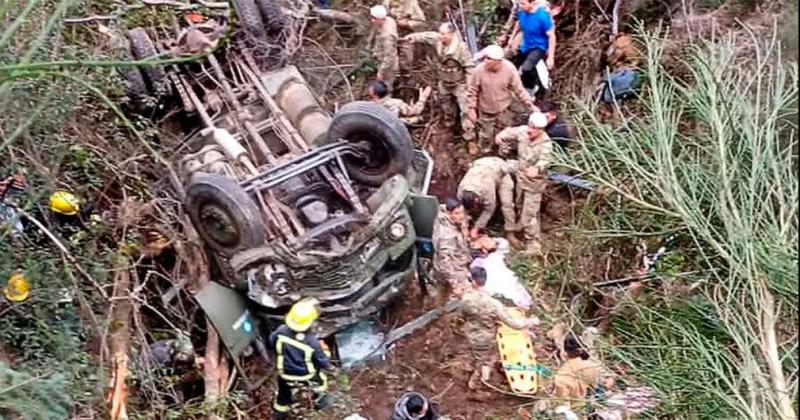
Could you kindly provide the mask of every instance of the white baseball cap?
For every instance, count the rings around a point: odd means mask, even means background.
[[[495,60],[502,60],[505,55],[503,48],[498,45],[494,44],[486,47],[483,51],[484,56],[490,59]]]
[[[534,112],[529,115],[528,123],[529,125],[538,128],[544,128],[547,126],[548,122],[546,115],[540,112]]]
[[[388,12],[386,8],[381,5],[377,5],[370,8],[370,13],[371,17],[378,19],[384,19],[388,16]]]

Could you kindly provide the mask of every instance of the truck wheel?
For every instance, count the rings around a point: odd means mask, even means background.
[[[137,112],[145,112],[149,107],[147,99],[149,92],[144,78],[141,72],[138,68],[129,68],[123,72],[126,82],[126,94],[129,99],[131,107]]]
[[[257,0],[266,31],[269,35],[275,35],[282,32],[286,23],[286,18],[283,10],[276,0]]]
[[[200,236],[208,246],[226,256],[230,256],[241,250],[263,245],[265,238],[265,231],[261,214],[257,205],[236,181],[222,175],[205,173],[198,173],[192,177],[190,184],[186,190],[185,208]]]
[[[139,27],[131,29],[128,33],[130,45],[131,53],[134,59],[141,60],[156,56],[158,53],[154,43],[147,33],[144,28]],[[141,71],[145,77],[146,82],[148,82],[152,93],[159,96],[166,94],[168,89],[168,85],[165,71],[163,66],[152,66],[150,67],[142,67]]]
[[[265,32],[263,19],[255,0],[233,0],[233,2],[239,22],[242,28],[255,39],[259,41],[266,41],[267,37]]]
[[[344,105],[334,117],[330,125],[325,142],[330,143],[343,139],[355,143],[365,142],[370,146],[366,159],[354,158],[348,158],[345,162],[351,177],[370,186],[379,186],[387,179],[397,174],[405,174],[411,162],[413,152],[410,134],[402,121],[380,105],[371,102],[361,101],[355,101]]]

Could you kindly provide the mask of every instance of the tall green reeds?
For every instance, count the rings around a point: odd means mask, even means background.
[[[577,119],[583,145],[563,157],[566,165],[587,172],[597,183],[621,195],[636,212],[627,212],[628,217],[638,217],[637,225],[646,225],[649,217],[671,226],[650,226],[654,232],[673,227],[687,233],[699,268],[708,274],[693,287],[694,301],[707,302],[702,319],[713,318],[717,333],[709,334],[698,326],[697,317],[678,316],[672,307],[637,307],[639,318],[616,325],[617,338],[621,340],[615,354],[645,381],[664,392],[672,415],[709,418],[796,419],[797,378],[798,216],[797,139],[797,63],[781,59],[778,43],[760,39],[746,30],[688,46],[685,57],[673,57],[668,71],[663,54],[665,41],[654,34],[641,34],[646,61],[642,69],[642,92],[637,104],[645,109],[630,116],[621,108],[622,122],[615,128],[600,122],[587,110]],[[695,305],[686,301],[676,306]]]

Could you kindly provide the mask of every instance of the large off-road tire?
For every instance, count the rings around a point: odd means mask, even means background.
[[[367,159],[348,158],[345,162],[351,177],[368,185],[378,186],[393,175],[406,173],[411,162],[413,154],[411,136],[402,121],[392,113],[381,106],[372,102],[356,101],[344,105],[334,117],[330,125],[325,142],[330,143],[342,139],[356,143],[367,142],[370,147]]]
[[[137,112],[145,112],[149,106],[148,101],[149,91],[144,78],[141,72],[138,68],[129,68],[123,72],[126,83],[126,93],[129,99],[131,107]]]
[[[138,27],[131,29],[128,33],[131,53],[134,59],[138,60],[142,60],[156,56],[158,53],[155,44],[146,32],[144,28]],[[152,94],[159,96],[166,94],[168,89],[168,84],[165,71],[163,66],[150,66],[148,67],[142,67],[141,71],[144,76]]]
[[[260,10],[266,31],[268,35],[275,35],[282,32],[286,23],[286,17],[280,5],[276,0],[257,0],[257,5]]]
[[[237,182],[225,176],[216,174],[198,173],[192,177],[186,191],[185,208],[198,233],[208,246],[228,257],[241,250],[263,245],[265,238],[265,231],[261,214],[257,205],[244,190],[239,186]]]
[[[237,15],[240,26],[252,37],[258,41],[266,41],[267,39],[264,22],[256,0],[233,0],[233,2]]]

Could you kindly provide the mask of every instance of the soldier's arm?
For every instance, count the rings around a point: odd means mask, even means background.
[[[507,127],[499,132],[496,136],[495,139],[496,144],[501,145],[507,145],[517,141],[517,137],[515,127]]]
[[[434,45],[438,37],[438,33],[431,31],[427,31],[423,32],[419,32],[406,35],[403,39],[411,42],[418,43],[416,42],[423,43],[430,45]]]
[[[409,103],[403,102],[399,103],[398,110],[398,115],[401,117],[412,117],[417,116],[421,113],[424,106],[424,102],[417,102],[412,105],[407,104]]]
[[[312,357],[312,361],[314,365],[320,369],[330,370],[334,368],[329,358],[325,353],[322,348],[317,337],[313,335],[307,342],[314,350]]]
[[[421,23],[425,22],[426,18],[422,9],[417,1],[414,1],[412,7],[411,15],[410,16],[410,20],[415,23]]]
[[[277,329],[271,333],[268,338],[268,344],[271,349],[275,349],[275,347],[277,340],[278,335],[278,331]]]
[[[423,111],[428,98],[431,92],[431,87],[427,86],[423,89],[421,89],[419,97],[417,101],[411,106],[409,106],[404,103],[404,106],[409,108],[409,113],[405,116],[416,116],[420,115]]]
[[[477,112],[477,101],[479,89],[478,74],[474,72],[469,76],[467,87],[467,99],[469,110],[469,112]]]
[[[471,75],[475,67],[474,61],[465,42],[461,42],[459,50],[459,56],[458,58],[462,65],[468,78]]]
[[[538,160],[535,165],[539,170],[540,174],[544,174],[544,172],[549,165],[552,161],[553,146],[553,142],[551,140],[547,140],[542,146],[542,150]]]
[[[494,311],[496,318],[501,322],[511,328],[518,330],[522,330],[526,329],[530,327],[529,320],[526,318],[519,319],[512,316],[509,312],[507,308],[501,303],[495,300]]]

